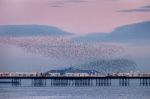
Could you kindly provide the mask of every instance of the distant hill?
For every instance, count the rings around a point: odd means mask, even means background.
[[[75,37],[76,38],[72,38],[72,41],[85,42],[131,42],[136,41],[134,42],[141,41],[149,41],[150,43],[150,21],[146,21],[148,22],[143,22],[121,26],[117,28],[113,31],[109,33],[99,33],[101,32],[95,33],[91,33],[87,35]],[[56,27],[51,26],[39,25],[1,25],[0,28],[0,36],[63,36],[70,35],[73,33],[66,32]]]
[[[104,40],[104,38],[105,38],[109,35],[106,33],[91,33],[91,34],[80,36],[77,37],[72,39],[73,41],[84,42],[100,42]]]
[[[149,41],[150,43],[150,21],[146,21],[148,22],[144,22],[132,24],[121,26],[117,28],[113,31],[109,33],[91,33],[87,35],[74,38],[73,41],[82,41],[86,42],[84,41],[89,42],[132,42],[145,41]]]
[[[1,25],[0,28],[0,36],[60,36],[58,35],[62,36],[71,35],[71,33],[67,32],[64,31],[58,28],[50,26],[38,25]]]
[[[110,33],[106,39],[106,40],[121,41],[125,41],[140,40],[149,40],[150,38],[150,21],[146,21],[148,22],[144,22],[132,24],[127,25],[116,28],[113,32]]]

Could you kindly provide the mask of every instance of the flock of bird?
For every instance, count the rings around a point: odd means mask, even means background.
[[[97,64],[95,66],[101,66],[100,62],[98,62],[94,63],[93,61],[98,60],[109,60],[114,57],[123,53],[125,49],[123,46],[119,46],[114,44],[108,44],[97,42],[98,43],[78,42],[72,41],[71,38],[65,37],[44,37],[39,36],[35,37],[1,37],[0,40],[0,44],[4,44],[17,46],[23,48],[26,52],[36,54],[40,54],[44,56],[51,57],[55,58],[59,60],[60,58],[69,59],[76,60],[74,59],[82,60],[82,62],[77,62],[80,64],[76,64],[74,65],[81,66],[80,63],[81,63],[87,66],[88,66],[87,63],[94,68],[94,66],[93,64]],[[108,64],[111,66],[110,64],[113,63],[114,65],[114,61],[105,61],[104,64]],[[103,65],[104,66],[107,68],[107,66]],[[119,60],[117,61],[121,61],[123,60]],[[128,62],[130,61],[126,61],[124,62]],[[89,63],[89,62],[93,62],[93,63]],[[133,63],[134,64],[129,64],[131,65],[135,64]],[[121,64],[124,65],[126,64]],[[115,65],[117,65],[116,63]],[[118,66],[120,66],[119,64]]]

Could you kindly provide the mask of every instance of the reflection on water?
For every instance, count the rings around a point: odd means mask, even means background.
[[[0,86],[0,99],[149,99],[150,97],[150,87],[135,86],[121,87],[117,86],[105,87],[16,87]]]

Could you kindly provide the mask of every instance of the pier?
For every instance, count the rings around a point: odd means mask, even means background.
[[[43,74],[39,73],[41,74],[29,74],[31,75],[26,74],[20,75],[22,74],[16,75],[1,75],[0,78],[0,84],[5,84],[7,81],[7,85],[9,82],[12,86],[17,87],[21,87],[23,82],[26,81],[31,85],[29,86],[36,87],[48,87],[46,86],[55,87],[89,87],[93,86],[102,87],[100,86],[107,87],[112,86],[114,85],[114,81],[118,86],[125,87],[135,84],[133,82],[134,79],[135,81],[135,83],[139,86],[150,86],[150,75],[144,74],[132,74],[128,75],[124,74],[122,75],[118,75],[108,74],[104,76],[105,75],[97,75],[75,76],[67,76],[63,75],[51,76]]]

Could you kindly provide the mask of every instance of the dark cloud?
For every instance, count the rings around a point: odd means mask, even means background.
[[[150,5],[147,5],[140,8],[150,9]]]
[[[51,7],[54,7],[59,8],[64,6],[61,5],[51,5]]]
[[[128,10],[120,10],[117,12],[150,12],[150,9],[130,9]]]
[[[67,0],[73,3],[84,3],[89,1],[83,0]]]
[[[150,5],[145,5],[147,6],[138,7],[140,8],[130,9],[120,10],[117,12],[150,12]]]
[[[85,3],[89,1],[85,0],[56,0],[54,1],[50,1],[49,5],[52,7],[62,7],[66,4],[72,4],[70,3],[74,4],[72,3],[76,4],[81,3]]]

